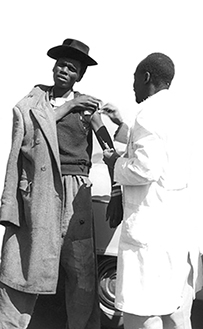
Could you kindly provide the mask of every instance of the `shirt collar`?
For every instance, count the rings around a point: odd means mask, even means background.
[[[53,91],[53,87],[52,87],[49,94],[49,98],[50,102],[54,107],[58,107],[62,105],[67,101],[69,101],[73,99],[74,99],[74,92],[73,90],[69,91],[62,96],[63,97],[58,97],[54,98]]]

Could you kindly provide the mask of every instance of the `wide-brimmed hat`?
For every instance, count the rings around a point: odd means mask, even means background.
[[[95,65],[97,65],[97,62],[88,55],[89,51],[89,47],[85,44],[80,41],[73,39],[67,39],[63,41],[63,44],[52,48],[48,50],[47,55],[52,58],[58,60],[56,59],[63,58],[71,58],[79,61],[84,64],[88,66]]]

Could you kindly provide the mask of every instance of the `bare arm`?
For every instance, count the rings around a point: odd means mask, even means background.
[[[127,144],[127,142],[129,135],[129,128],[127,124],[125,123],[124,122],[122,117],[120,113],[118,108],[114,105],[110,103],[107,103],[101,107],[101,113],[107,115],[114,124],[118,125],[118,127],[114,134],[114,140],[119,142],[122,143]]]
[[[91,112],[89,113],[94,113],[97,108],[98,108],[99,104],[101,101],[98,99],[88,95],[81,95],[69,101],[67,101],[61,106],[56,108],[55,111],[55,117],[56,121],[58,121],[63,117],[66,115],[67,115],[72,112],[87,111]]]
[[[68,101],[64,103],[64,104],[59,107],[57,107],[54,109],[56,122],[58,121],[66,115],[70,113],[73,109],[74,107],[74,103],[73,101],[75,100],[70,100],[72,101]]]
[[[108,131],[104,125],[101,118],[101,116],[97,111],[92,115],[91,120],[92,127],[95,133],[97,139],[103,151],[104,150],[108,148],[113,149],[114,149],[114,146],[110,135]],[[113,186],[113,168],[110,168],[108,165],[109,176],[110,174],[111,183]]]
[[[122,194],[122,193],[120,185],[114,182],[114,171],[113,166],[106,165],[108,166],[109,175],[111,180],[111,197],[107,207],[106,216],[106,220],[110,221],[109,222],[109,226],[112,228],[116,228],[119,225],[123,218]],[[106,128],[103,124],[100,114],[99,114],[97,110],[92,116],[91,123],[96,136],[103,150],[108,149],[114,150],[114,146],[111,138]],[[119,155],[115,152],[118,158]]]
[[[114,148],[114,146],[110,135],[108,131],[104,125],[100,114],[99,115],[98,111],[95,111],[91,118],[91,124],[94,131],[97,139],[102,149],[103,150],[107,148]]]

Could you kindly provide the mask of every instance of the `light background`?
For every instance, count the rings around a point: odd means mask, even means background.
[[[203,29],[201,0],[188,1],[184,0],[158,1],[154,0],[68,0],[64,1],[40,0],[3,0],[0,6],[1,18],[0,22],[1,38],[1,48],[0,57],[1,61],[0,132],[0,147],[1,151],[0,172],[0,191],[2,191],[7,159],[10,148],[12,119],[12,108],[37,83],[52,84],[52,68],[54,64],[53,60],[46,56],[47,49],[60,44],[68,37],[76,38],[90,45],[90,56],[97,60],[99,65],[88,69],[84,79],[75,87],[80,91],[100,98],[105,102],[112,102],[119,107],[123,116],[130,123],[137,109],[132,88],[134,71],[139,61],[152,52],[164,52],[172,58],[176,66],[176,75],[172,87],[177,99],[177,108],[182,114],[182,124],[185,128],[189,152],[193,151],[192,160],[194,169],[193,174],[194,196],[201,205],[202,183],[202,119],[202,92],[203,60],[202,33]],[[114,128],[104,119],[112,133]]]

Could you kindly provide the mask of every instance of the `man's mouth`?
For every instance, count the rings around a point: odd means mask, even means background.
[[[57,75],[57,79],[64,81],[67,81],[66,77],[61,75]]]

